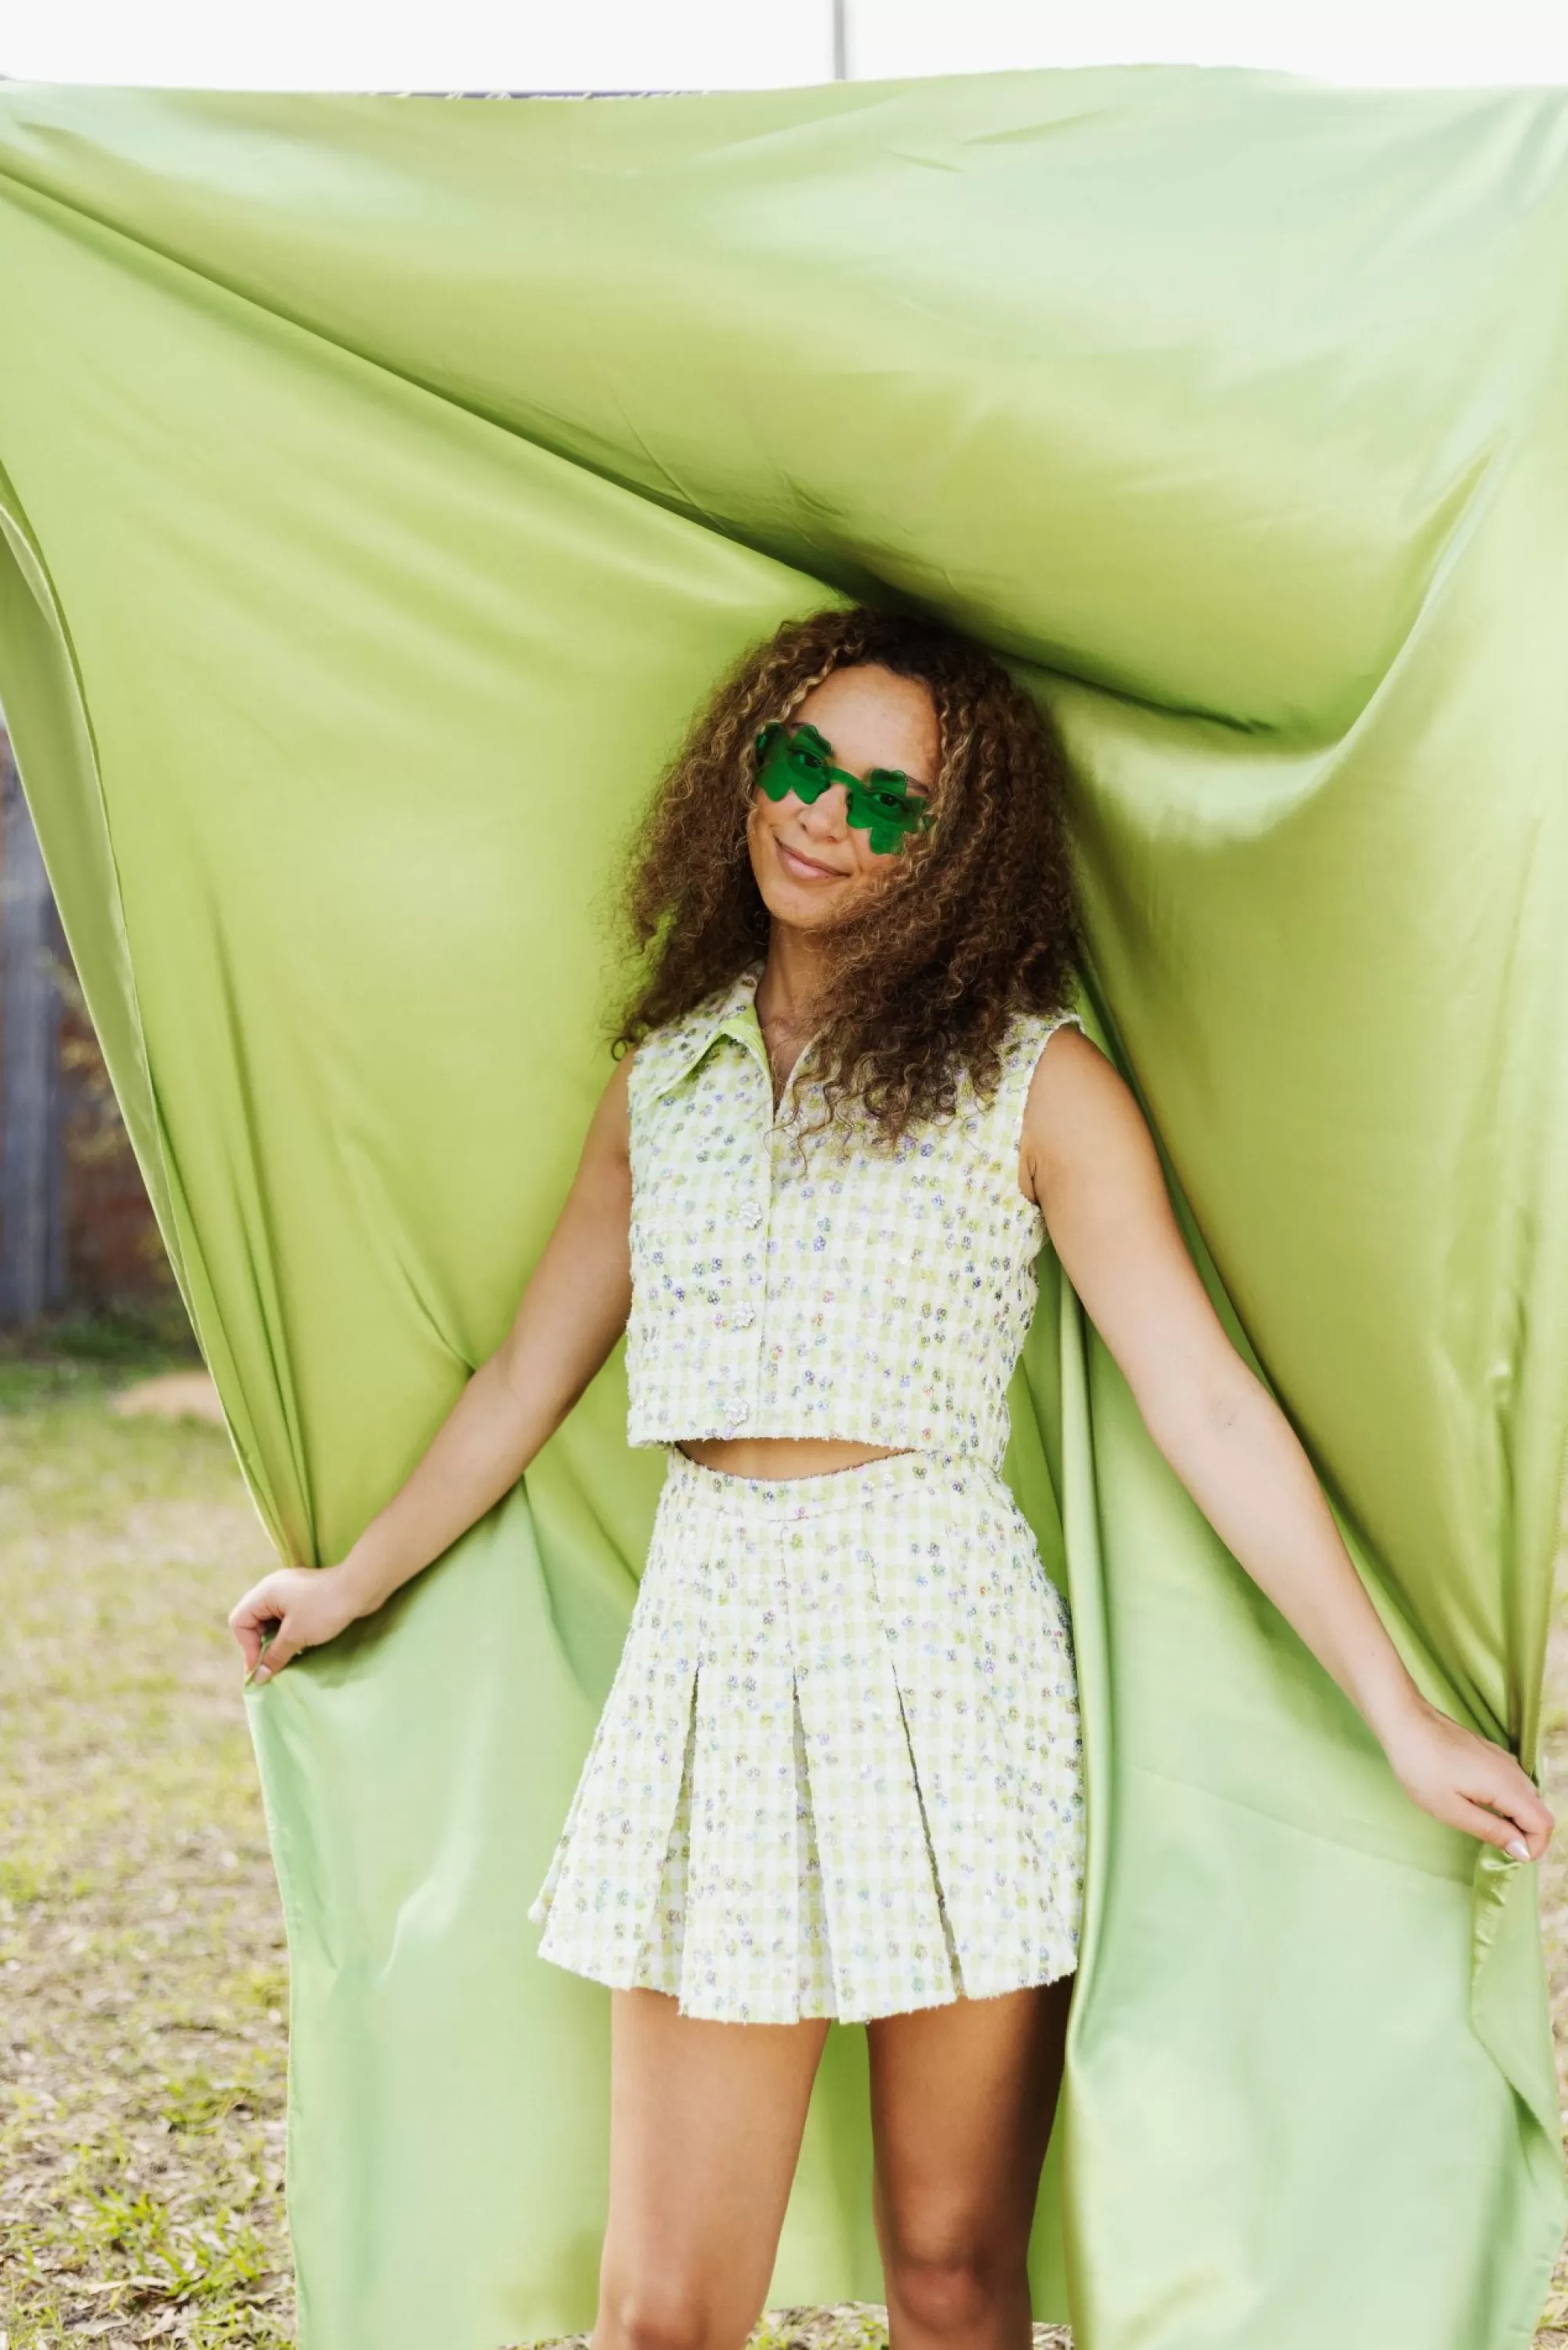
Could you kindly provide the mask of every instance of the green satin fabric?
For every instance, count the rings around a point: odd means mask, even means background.
[[[604,902],[633,813],[721,664],[827,594],[907,593],[997,646],[1055,710],[1078,760],[1091,1029],[1139,1089],[1211,1294],[1300,1431],[1385,1618],[1427,1692],[1533,1766],[1568,1394],[1568,683],[1564,629],[1568,105],[1558,93],[1350,94],[1268,76],[1153,68],[599,103],[245,98],[0,88],[0,688],[90,1004],[257,1503],[290,1556],[330,1561],[400,1482],[508,1316],[563,1196],[606,1062]],[[1009,1466],[1073,1609],[1088,1746],[1091,1876],[1067,2073],[1036,2235],[1040,2316],[1073,2319],[1081,2350],[1499,2350],[1528,2340],[1564,2212],[1534,1877],[1416,1810],[1351,1706],[1218,1541],[1150,1442],[1121,1374],[1048,1260]],[[526,1918],[622,1638],[662,1464],[626,1449],[618,1358],[505,1503],[375,1617],[247,1698],[293,1950],[289,2182],[306,2350],[484,2350],[588,2319],[605,2196],[607,1996],[539,1962]],[[779,2301],[877,2295],[861,2035],[832,2036],[774,2285]]]

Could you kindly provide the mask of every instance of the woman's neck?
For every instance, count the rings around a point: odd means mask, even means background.
[[[815,1023],[815,1007],[823,986],[823,958],[817,943],[808,935],[775,922],[772,925],[763,971],[756,990],[756,1014],[764,1027],[805,1034]]]
[[[775,923],[772,927],[763,971],[755,992],[754,1005],[774,1074],[775,1099],[779,1098],[804,1046],[818,1024],[815,1011],[823,984],[823,958],[812,938]]]

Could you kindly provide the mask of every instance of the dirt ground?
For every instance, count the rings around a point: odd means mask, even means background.
[[[221,1428],[131,1399],[133,1410],[111,1409],[137,1367],[0,1357],[0,2350],[43,2350],[82,2343],[282,2350],[295,2341],[283,2193],[286,1989],[284,1934],[225,1614],[244,1583],[271,1562]],[[1568,2087],[1568,1598],[1554,1632],[1549,1699],[1548,1796],[1565,1825],[1542,1876],[1562,2069]],[[887,2338],[878,2310],[775,2311],[759,2331],[758,2350],[873,2350]],[[1568,2262],[1562,2264],[1536,2350],[1568,2350]],[[1066,2335],[1038,2328],[1036,2350],[1066,2350]],[[202,1406],[199,1380],[182,1402]]]

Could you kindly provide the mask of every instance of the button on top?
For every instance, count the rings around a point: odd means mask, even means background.
[[[750,1304],[743,1304],[733,1309],[729,1317],[730,1326],[742,1329],[749,1328],[754,1324],[756,1317],[755,1309]]]
[[[754,1230],[761,1224],[763,1211],[755,1200],[748,1200],[741,1205],[737,1212],[739,1222],[748,1230]]]

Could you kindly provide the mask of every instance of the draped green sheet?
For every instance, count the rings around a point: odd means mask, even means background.
[[[839,594],[909,595],[996,645],[1052,703],[1078,757],[1091,1026],[1141,1092],[1212,1294],[1300,1430],[1385,1617],[1428,1693],[1533,1765],[1568,1403],[1568,103],[1557,93],[1354,95],[1270,76],[1153,68],[596,103],[237,98],[0,87],[0,694],[110,1066],[257,1503],[289,1556],[333,1559],[400,1480],[507,1318],[566,1187],[606,1062],[606,898],[630,817],[718,666],[779,619]],[[1529,2340],[1564,2211],[1534,1877],[1410,1805],[1360,1719],[1210,1531],[1150,1442],[1118,1371],[1048,1259],[1016,1410],[1012,1471],[1074,1613],[1088,1742],[1091,1881],[1064,2102],[1037,2227],[1039,2315],[1073,2318],[1080,2350],[1500,2350]],[[618,1648],[662,1462],[626,1450],[618,1358],[506,1503],[376,1617],[247,1699],[293,1953],[289,2184],[306,2350],[485,2350],[587,2322],[605,2191],[606,1997],[537,1960],[526,1916]],[[773,2298],[877,2296],[859,2034],[831,2037]]]

